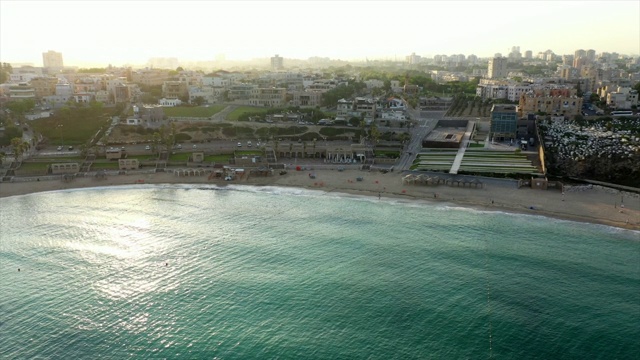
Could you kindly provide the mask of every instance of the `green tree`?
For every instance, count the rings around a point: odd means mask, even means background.
[[[23,100],[17,101],[13,101],[9,102],[6,106],[12,113],[16,115],[21,116],[35,108],[35,101],[31,99],[25,99]]]
[[[175,122],[171,122],[170,129],[170,146],[171,146],[175,145],[176,141],[176,134],[177,136],[176,126]]]
[[[0,63],[0,84],[5,83],[8,81],[13,70],[12,71],[12,66],[8,63]]]
[[[375,124],[373,124],[371,125],[370,134],[374,144],[374,146],[376,145],[381,135],[381,134],[378,128]]]
[[[151,151],[159,156],[160,155],[162,140],[161,136],[159,132],[154,132],[152,136]]]
[[[21,129],[20,128],[15,126],[11,123],[11,125],[6,125],[4,133],[2,137],[0,137],[0,146],[6,146],[11,145],[11,142],[13,138],[22,138],[23,133]]]
[[[18,160],[21,156],[25,148],[24,143],[21,138],[16,137],[11,139],[11,146],[13,149],[14,155],[16,160]]]
[[[198,106],[201,106],[205,101],[204,97],[200,96],[196,96],[198,97],[195,97],[192,103]]]

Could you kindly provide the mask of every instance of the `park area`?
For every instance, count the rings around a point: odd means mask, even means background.
[[[164,112],[167,117],[187,117],[204,118],[208,118],[223,110],[226,107],[223,105],[213,105],[211,106],[201,106],[197,107],[189,106],[171,107],[167,107],[163,108]]]
[[[43,118],[32,121],[30,124],[36,133],[40,133],[50,144],[61,145],[78,145],[85,144],[101,130],[105,130],[108,126],[110,121],[108,110],[98,109],[82,108],[57,111],[55,115],[47,118]]]

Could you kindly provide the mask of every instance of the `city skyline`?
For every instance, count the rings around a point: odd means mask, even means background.
[[[613,1],[604,6],[596,2],[563,1],[559,2],[522,1],[514,2],[425,1],[383,2],[350,1],[346,2],[320,1],[287,2],[283,1],[243,1],[231,3],[222,1],[168,2],[151,3],[147,1],[119,2],[90,1],[86,2],[24,2],[1,0],[0,5],[0,53],[2,62],[42,64],[42,53],[51,50],[62,53],[65,66],[143,64],[156,57],[175,57],[181,61],[211,61],[222,54],[228,61],[243,61],[279,55],[286,59],[306,59],[317,56],[343,60],[386,59],[401,59],[413,53],[427,58],[435,55],[472,54],[485,58],[497,53],[507,54],[511,46],[519,46],[522,53],[529,49],[535,54],[551,49],[555,54],[573,54],[576,49],[593,49],[597,52],[615,52],[628,55],[640,55],[640,3],[636,1]],[[25,29],[25,16],[36,26]]]

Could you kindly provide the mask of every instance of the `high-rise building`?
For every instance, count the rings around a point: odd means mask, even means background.
[[[581,57],[586,57],[587,53],[585,50],[581,49],[577,50],[576,50],[574,54],[574,59],[577,59]]]
[[[62,54],[51,50],[47,52],[42,54],[43,56],[43,67],[49,70],[58,71],[64,67],[63,63]]]
[[[518,46],[513,46],[511,49],[511,50],[508,55],[509,60],[514,61],[519,61],[522,57],[521,53],[520,52],[520,47]]]
[[[406,57],[407,62],[412,65],[417,64],[421,62],[421,56],[417,55],[414,53],[412,53],[412,54]]]
[[[596,58],[596,51],[592,49],[590,49],[586,51],[586,56],[589,62],[595,62]]]
[[[574,59],[573,55],[563,55],[562,57],[563,65],[567,65],[572,66],[573,64]]]
[[[489,59],[488,66],[488,72],[487,76],[491,79],[498,79],[507,77],[507,58],[501,57],[497,57]]]
[[[277,54],[273,57],[271,57],[271,66],[272,70],[279,70],[283,69],[283,58]]]
[[[526,50],[528,51],[525,51],[524,55],[525,59],[532,59],[532,51],[530,50]]]

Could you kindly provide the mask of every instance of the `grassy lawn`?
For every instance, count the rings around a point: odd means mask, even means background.
[[[102,169],[109,170],[118,170],[119,168],[118,162],[114,162],[106,163],[101,162],[99,163],[93,163],[91,166],[91,170],[98,170]]]
[[[16,175],[20,176],[33,175],[45,175],[48,167],[52,162],[25,162],[21,164],[20,168],[16,170]]]
[[[243,151],[236,151],[236,154],[239,155],[258,155],[258,156],[262,155],[262,151],[256,150],[245,150]]]
[[[378,157],[384,157],[395,158],[399,157],[400,153],[401,152],[395,151],[389,151],[379,150],[375,150],[375,156]]]
[[[225,163],[229,161],[232,156],[233,155],[229,155],[224,154],[220,155],[215,155],[205,156],[204,161],[207,162]]]
[[[173,162],[187,162],[192,153],[174,153],[176,154],[171,154],[168,161]]]
[[[110,121],[105,111],[98,112],[83,108],[84,109],[71,109],[68,116],[61,111],[56,112],[56,115],[48,118],[43,118],[35,120],[30,123],[35,131],[41,134],[48,139],[51,144],[78,145],[86,143],[91,138],[103,127],[107,126]]]
[[[86,157],[62,157],[58,158],[44,157],[40,157],[38,158],[31,158],[36,162],[49,163],[72,162],[76,162],[80,163],[84,162],[85,158]]]
[[[164,112],[166,116],[171,117],[199,117],[206,118],[210,117],[224,109],[226,107],[223,105],[212,105],[214,106],[203,107],[205,106],[195,107],[170,107],[164,108]]]
[[[127,159],[137,159],[142,162],[143,161],[152,161],[157,159],[157,157],[153,155],[131,155],[127,156]]]
[[[267,110],[263,108],[259,108],[246,106],[240,106],[227,115],[227,120],[236,121],[237,121],[242,114],[246,113],[254,115],[266,114]]]

